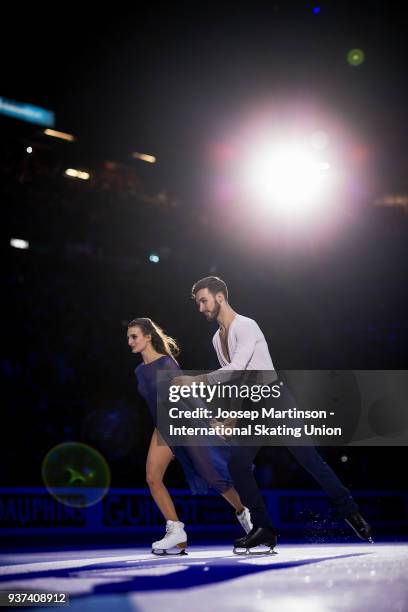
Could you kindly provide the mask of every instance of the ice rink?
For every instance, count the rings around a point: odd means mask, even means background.
[[[354,544],[278,544],[277,554],[266,556],[241,557],[232,554],[230,546],[190,547],[187,556],[162,558],[153,556],[148,549],[119,548],[56,552],[12,552],[1,555],[0,590],[65,591],[70,593],[70,610],[98,610],[151,612],[182,611],[206,612],[210,609],[242,611],[255,610],[260,612],[274,609],[280,612],[309,612],[337,611],[404,612],[408,610],[408,543]]]

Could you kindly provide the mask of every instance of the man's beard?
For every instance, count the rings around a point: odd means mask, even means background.
[[[217,318],[220,311],[220,303],[219,305],[216,301],[214,308],[211,311],[207,313],[207,320],[211,321]]]

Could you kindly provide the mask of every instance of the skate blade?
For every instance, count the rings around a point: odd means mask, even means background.
[[[272,548],[266,548],[268,547],[258,549],[258,547],[251,549],[244,548],[240,547],[233,547],[233,553],[239,556],[247,556],[274,555],[279,554]]]
[[[179,544],[169,549],[158,549],[152,548],[152,554],[154,554],[158,556],[183,556],[188,554],[185,549],[186,548],[182,545]]]

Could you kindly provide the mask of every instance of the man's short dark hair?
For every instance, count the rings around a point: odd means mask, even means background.
[[[214,276],[210,276],[202,279],[198,281],[193,285],[192,290],[192,298],[194,299],[199,290],[204,289],[208,289],[209,292],[214,295],[222,292],[228,302],[228,289],[226,284],[223,280],[218,277]]]

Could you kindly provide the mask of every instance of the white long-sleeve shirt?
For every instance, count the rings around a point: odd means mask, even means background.
[[[249,318],[238,314],[233,320],[230,325],[228,333],[228,350],[230,357],[230,363],[227,358],[223,353],[219,329],[214,335],[213,340],[213,344],[216,351],[221,368],[206,375],[210,384],[214,384],[218,382],[224,382],[228,377],[228,372],[234,371],[255,370],[265,370],[272,371],[274,368],[265,337],[257,323],[253,320]]]

